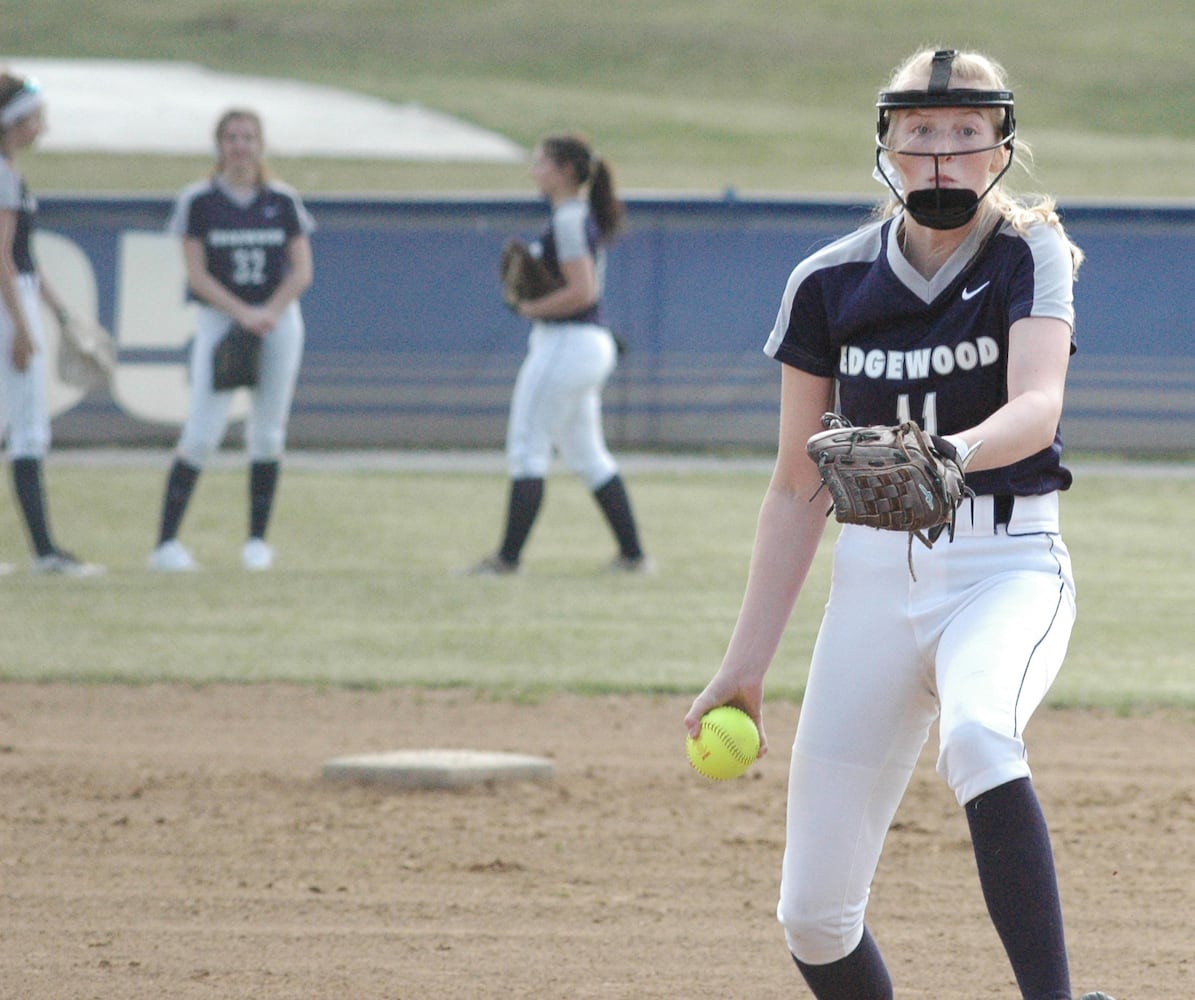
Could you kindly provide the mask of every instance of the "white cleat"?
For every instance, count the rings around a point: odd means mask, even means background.
[[[171,539],[158,546],[150,555],[148,561],[148,568],[154,571],[168,573],[183,573],[196,571],[199,567],[190,553],[177,539]]]
[[[102,575],[105,571],[104,566],[83,562],[69,553],[61,550],[57,550],[34,559],[31,568],[32,572],[36,574],[57,575],[75,577],[92,577]]]
[[[635,575],[652,575],[657,571],[653,558],[644,554],[637,557],[629,557],[620,554],[607,566],[608,572]]]
[[[243,547],[241,557],[243,566],[247,571],[259,572],[268,570],[272,567],[274,559],[274,553],[271,547],[261,538],[250,538]]]
[[[459,572],[459,575],[490,577],[513,575],[520,573],[520,564],[516,562],[509,562],[499,554],[494,554],[485,557],[473,565]]]

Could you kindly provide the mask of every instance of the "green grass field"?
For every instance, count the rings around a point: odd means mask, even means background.
[[[1021,135],[1036,148],[1036,179],[1021,186],[1049,190],[1065,199],[1188,197],[1195,195],[1195,117],[1189,113],[1195,70],[1189,51],[1195,12],[1188,0],[1157,0],[1127,16],[1116,0],[1049,3],[1015,0],[979,8],[908,1],[687,0],[527,3],[517,0],[328,0],[297,6],[290,0],[155,0],[40,0],[36,5],[0,0],[3,47],[8,56],[187,60],[225,71],[298,78],[434,108],[501,132],[528,147],[545,131],[578,127],[595,139],[628,190],[877,195],[870,177],[875,94],[897,62],[923,43],[987,49],[1008,68],[1016,94]],[[530,189],[523,168],[309,160],[277,164],[281,173],[305,191],[452,192]],[[42,156],[30,158],[28,173],[37,190],[173,190],[208,166],[203,161],[148,157]]]
[[[285,0],[237,4],[222,0],[42,0],[35,4],[0,0],[3,49],[18,70],[20,57],[179,59],[233,72],[300,78],[430,107],[494,129],[529,147],[544,131],[575,127],[590,134],[630,192],[878,195],[870,179],[874,93],[900,58],[922,43],[980,47],[1003,61],[1013,78],[1022,135],[1036,150],[1036,178],[1021,181],[1068,199],[1195,197],[1195,117],[1189,113],[1195,70],[1189,51],[1195,12],[1188,0],[1159,0],[1126,19],[1123,4],[1107,0],[1048,4],[1019,0],[975,9],[923,2],[730,0],[532,4],[511,0],[325,0],[304,6]],[[611,547],[588,496],[566,477],[554,481],[526,576],[506,581],[463,579],[450,574],[494,545],[505,493],[499,475],[291,471],[284,480],[273,540],[282,554],[278,572],[250,577],[236,566],[244,519],[244,474],[214,470],[205,477],[184,532],[208,570],[194,577],[163,579],[142,569],[153,536],[166,460],[160,469],[51,466],[51,501],[64,541],[112,568],[100,581],[0,577],[0,607],[7,633],[0,678],[144,681],[286,680],[335,685],[470,685],[496,694],[534,697],[547,690],[696,691],[715,669],[737,612],[764,474],[654,473],[633,476],[632,490],[661,573],[645,580],[602,575]],[[1080,580],[1081,620],[1054,702],[1133,708],[1163,703],[1195,707],[1195,676],[1189,668],[1195,583],[1188,544],[1195,480],[1166,479],[1144,484],[1097,465],[1066,501],[1066,528]],[[523,167],[305,160],[275,162],[280,174],[307,192],[454,193],[531,192]],[[35,191],[173,191],[209,168],[205,160],[157,157],[34,155],[22,162]],[[769,682],[772,695],[798,696],[829,567],[823,551]],[[0,561],[24,561],[21,530],[10,505],[0,505]]]
[[[277,571],[254,576],[238,568],[245,504],[244,472],[223,467],[211,470],[202,481],[183,533],[206,569],[197,575],[164,578],[143,569],[155,526],[166,461],[160,467],[91,468],[63,460],[49,467],[53,512],[64,541],[111,568],[106,577],[90,580],[46,579],[19,573],[0,578],[0,605],[8,632],[0,679],[145,682],[288,681],[317,684],[470,686],[498,697],[537,697],[548,691],[697,691],[716,668],[739,607],[757,510],[767,480],[764,471],[650,471],[628,475],[647,541],[661,568],[654,577],[628,578],[602,572],[613,548],[588,494],[566,474],[551,479],[546,509],[529,546],[526,572],[517,578],[477,579],[452,574],[494,546],[505,496],[504,480],[496,474],[289,470],[283,481],[272,539],[281,554]],[[1052,703],[1134,710],[1161,704],[1195,707],[1195,679],[1188,652],[1195,644],[1195,567],[1178,540],[1189,537],[1188,512],[1195,503],[1195,476],[1139,480],[1098,464],[1084,467],[1065,503],[1064,525],[1077,568],[1081,615],[1067,666],[1052,693]],[[828,580],[827,543],[799,605],[769,682],[770,696],[798,697]],[[20,526],[10,504],[0,507],[0,560],[24,562]]]

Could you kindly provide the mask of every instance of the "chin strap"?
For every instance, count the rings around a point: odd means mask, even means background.
[[[883,168],[882,154],[887,151],[878,147],[876,154],[876,175],[885,182],[900,204],[914,221],[931,229],[948,230],[959,228],[973,219],[981,202],[993,189],[1011,167],[1013,160],[1012,156],[980,195],[970,189],[937,187],[921,189],[904,194]],[[936,172],[938,157],[955,154],[934,154]]]

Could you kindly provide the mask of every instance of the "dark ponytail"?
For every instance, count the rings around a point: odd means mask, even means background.
[[[25,83],[24,79],[7,71],[4,71],[0,73],[0,107],[6,104],[22,90]]]
[[[625,207],[617,194],[612,170],[604,159],[595,154],[585,140],[575,134],[545,137],[540,144],[544,152],[555,164],[572,167],[578,185],[589,185],[588,201],[604,242],[612,242],[625,228]]]
[[[617,195],[612,171],[604,159],[595,158],[590,181],[589,202],[605,241],[611,242],[621,234],[625,225],[625,206]]]

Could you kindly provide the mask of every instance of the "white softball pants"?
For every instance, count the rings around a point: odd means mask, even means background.
[[[13,365],[12,354],[15,325],[6,308],[0,303],[0,435],[6,437],[9,459],[42,458],[50,448],[51,434],[48,395],[48,358],[41,326],[39,281],[35,274],[21,274],[18,279],[18,288],[30,336],[36,348],[24,371],[17,371]]]
[[[992,497],[979,497],[962,505],[954,543],[943,536],[931,551],[914,540],[915,582],[907,569],[907,534],[845,525],[836,544],[830,595],[814,652],[791,757],[786,845],[777,913],[793,955],[810,964],[827,964],[849,955],[860,943],[870,888],[886,835],[935,719],[940,723],[937,769],[962,804],[999,785],[1030,775],[1022,731],[1061,668],[1075,616],[1075,594],[1068,552],[1058,532],[1058,495],[1016,499],[1011,525],[993,528]]]
[[[582,323],[534,323],[530,335],[528,353],[521,366],[514,387],[508,425],[506,447],[508,470],[512,479],[546,477],[555,446],[563,461],[593,490],[607,483],[617,472],[617,466],[606,445],[602,425],[601,392],[616,364],[616,351],[613,337],[605,327]]]
[[[251,390],[251,405],[245,432],[246,449],[251,461],[272,461],[280,458],[285,448],[286,431],[302,356],[305,333],[301,311],[297,300],[285,309],[274,328],[264,338],[261,351],[259,384]],[[197,325],[190,353],[190,397],[188,413],[177,448],[178,454],[190,464],[202,468],[210,454],[219,446],[226,432],[233,391],[215,391],[212,387],[212,363],[215,346],[229,328],[229,316],[213,308],[201,307],[198,311]]]

